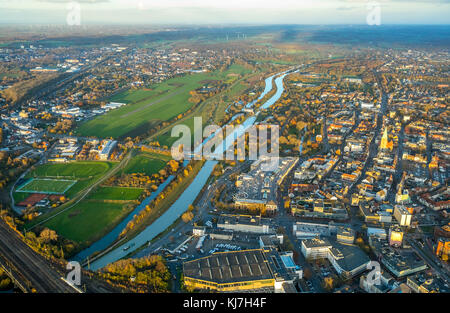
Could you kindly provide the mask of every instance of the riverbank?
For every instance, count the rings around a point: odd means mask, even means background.
[[[134,238],[100,258],[91,264],[91,269],[96,270],[101,268],[126,256],[139,249],[142,245],[146,244],[163,232],[179,218],[188,208],[194,201],[205,185],[218,162],[214,160],[207,160],[204,164],[195,179],[167,211],[163,214]],[[269,107],[275,103],[280,98],[284,91],[283,79],[288,74],[289,70],[276,74],[272,77],[277,77],[275,80],[277,91],[268,101],[260,107],[264,109]],[[254,124],[256,120],[256,116],[251,116],[241,124],[243,127],[230,134],[230,138],[238,138],[243,135],[248,128]],[[219,145],[215,152],[219,149],[226,151],[227,147],[234,140],[225,140],[226,145]],[[201,144],[196,149],[202,146]]]
[[[150,213],[146,216],[144,220],[140,221],[138,225],[131,230],[126,233],[125,236],[127,238],[132,238],[149,226],[165,212],[167,211],[180,196],[184,191],[193,181],[202,167],[205,161],[196,161],[193,166],[187,177],[183,177],[181,182],[176,185],[172,190],[171,187],[176,181],[175,179],[166,189],[164,201],[160,201],[156,206],[151,209]],[[148,204],[151,205],[152,203]]]

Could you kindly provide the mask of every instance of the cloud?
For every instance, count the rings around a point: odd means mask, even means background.
[[[74,1],[81,4],[83,22],[90,23],[113,23],[117,21],[133,23],[190,23],[194,24],[209,23],[256,23],[260,24],[289,23],[297,24],[308,23],[322,24],[337,23],[357,24],[366,22],[367,9],[366,4],[372,2],[377,2],[382,5],[383,23],[433,23],[450,24],[449,9],[450,0],[0,0],[0,23],[15,21],[28,24],[32,20],[41,20],[49,23],[53,20],[59,20],[64,22],[67,11],[66,4]],[[11,14],[12,10],[20,10],[21,14]]]
[[[34,0],[37,2],[56,3],[65,3],[76,2],[86,4],[90,4],[105,3],[112,2],[109,0]]]

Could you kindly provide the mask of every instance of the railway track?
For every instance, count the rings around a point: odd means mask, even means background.
[[[41,293],[73,293],[77,292],[74,288],[62,280],[62,275],[48,263],[46,259],[34,251],[25,243],[19,237],[4,221],[0,220],[0,254],[3,267],[9,268],[9,272],[15,277],[12,278],[21,284],[24,290]]]

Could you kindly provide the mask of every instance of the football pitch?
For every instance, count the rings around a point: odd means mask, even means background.
[[[45,179],[32,179],[26,183],[17,190],[17,192],[33,193],[52,194],[63,194],[73,186],[77,181],[75,180],[67,180]]]

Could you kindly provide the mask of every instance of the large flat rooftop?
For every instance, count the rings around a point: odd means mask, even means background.
[[[190,278],[223,284],[258,280],[273,279],[273,275],[271,271],[267,260],[264,254],[263,250],[257,249],[255,250],[247,250],[232,252],[216,253],[206,257],[184,263],[183,267],[184,275]]]

